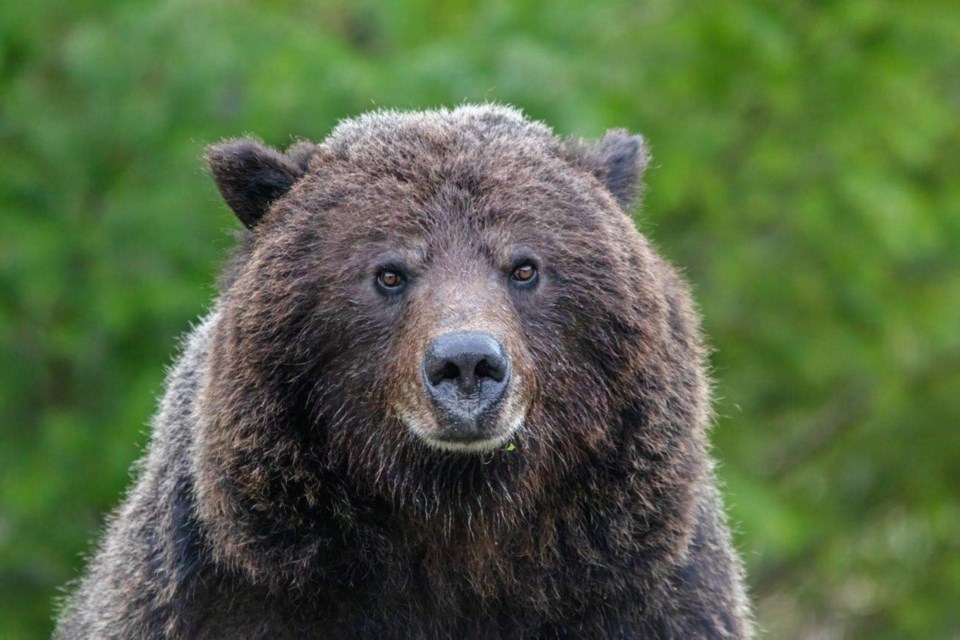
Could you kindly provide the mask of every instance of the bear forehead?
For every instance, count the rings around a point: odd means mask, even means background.
[[[543,210],[604,210],[610,205],[588,173],[570,163],[562,143],[547,125],[526,119],[520,111],[509,107],[467,105],[456,109],[416,112],[378,111],[341,122],[323,143],[311,166],[306,187],[295,191],[290,198],[300,205],[324,211],[325,215],[351,227],[373,222],[420,228],[425,224],[482,218],[487,222],[528,220],[533,214],[541,224],[550,222],[542,217]]]
[[[385,155],[368,164],[347,160],[318,168],[288,200],[289,205],[298,212],[286,222],[326,234],[340,242],[373,237],[385,239],[407,237],[463,240],[464,233],[477,240],[487,235],[493,242],[526,239],[541,243],[551,236],[581,235],[606,229],[614,220],[611,201],[596,182],[559,159],[526,160],[529,164],[498,158],[493,154],[488,157],[424,157],[414,159],[401,155],[394,166]]]

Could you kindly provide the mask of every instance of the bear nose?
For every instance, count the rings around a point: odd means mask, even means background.
[[[462,332],[442,335],[429,344],[424,360],[423,371],[428,394],[439,413],[445,430],[450,431],[449,436],[459,440],[482,436],[488,425],[494,421],[496,410],[507,389],[510,375],[510,362],[501,344],[491,334],[479,332]]]

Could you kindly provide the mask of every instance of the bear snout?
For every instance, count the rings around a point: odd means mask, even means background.
[[[427,347],[422,364],[423,381],[427,395],[435,411],[439,430],[435,437],[448,442],[468,443],[495,437],[501,406],[509,388],[512,366],[506,350],[494,336],[485,332],[456,332],[444,334],[434,339]]]

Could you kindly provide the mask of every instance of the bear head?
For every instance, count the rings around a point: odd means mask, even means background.
[[[201,396],[194,466],[200,517],[215,550],[228,562],[267,582],[302,583],[335,566],[359,566],[397,543],[396,525],[405,527],[404,537],[435,545],[487,530],[485,541],[512,538],[524,525],[570,507],[562,501],[590,489],[599,509],[620,504],[631,516],[642,511],[649,530],[631,533],[651,545],[680,545],[690,522],[690,477],[702,472],[702,430],[709,419],[702,346],[685,287],[634,227],[628,214],[649,156],[642,138],[614,130],[598,141],[564,139],[508,107],[469,107],[418,113],[378,112],[343,122],[320,144],[301,142],[282,153],[251,139],[215,144],[207,156],[218,189],[247,230],[223,279]],[[630,497],[604,487],[622,485],[631,477]]]

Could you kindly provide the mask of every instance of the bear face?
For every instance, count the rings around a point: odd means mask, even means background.
[[[453,111],[373,114],[342,124],[320,145],[301,143],[282,154],[251,141],[227,142],[210,150],[209,160],[220,191],[248,230],[224,284],[203,384],[194,462],[199,515],[221,560],[260,580],[287,586],[308,583],[333,567],[385,562],[377,548],[394,548],[398,527],[410,543],[462,549],[470,539],[473,561],[502,543],[528,558],[544,554],[551,544],[526,524],[571,515],[564,497],[574,494],[600,511],[625,513],[624,547],[660,550],[649,558],[678,554],[690,536],[694,489],[707,468],[703,439],[708,413],[702,347],[687,291],[626,216],[647,158],[641,139],[616,131],[598,142],[566,141],[510,109],[465,107]]]

